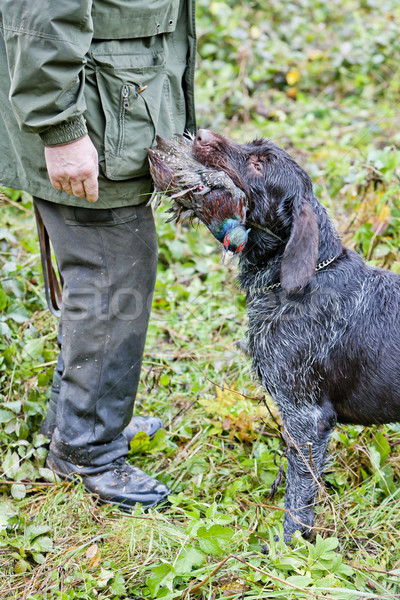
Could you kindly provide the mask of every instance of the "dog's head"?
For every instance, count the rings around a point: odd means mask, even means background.
[[[282,254],[280,283],[286,291],[290,292],[303,288],[309,281],[315,271],[318,257],[318,220],[314,209],[316,202],[312,188],[312,183],[308,175],[284,150],[267,140],[260,139],[248,144],[238,144],[222,135],[209,130],[199,130],[194,142],[193,151],[196,159],[208,166],[224,170],[239,187],[246,193],[249,205],[247,220],[255,225],[250,234],[248,243],[244,251],[244,256],[253,254],[258,263],[275,255]],[[269,229],[276,237],[258,229],[256,225]]]

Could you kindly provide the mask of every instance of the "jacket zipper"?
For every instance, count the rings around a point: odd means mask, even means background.
[[[126,84],[123,88],[122,94],[123,98],[123,106],[125,110],[128,108],[129,108],[129,99],[128,101],[129,93],[128,87]]]
[[[119,131],[118,142],[116,150],[116,155],[120,157],[123,148],[125,135],[125,115],[126,111],[129,107],[129,86],[125,84],[122,89],[122,101],[119,114]]]

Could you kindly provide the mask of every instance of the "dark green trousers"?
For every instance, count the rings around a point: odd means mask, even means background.
[[[56,425],[51,444],[51,450],[64,460],[87,467],[88,471],[104,470],[105,465],[128,454],[128,446],[122,431],[131,419],[139,377],[155,282],[157,263],[157,240],[151,208],[144,205],[111,209],[76,208],[35,199],[36,204],[48,231],[64,281],[60,334],[63,367],[57,407]]]

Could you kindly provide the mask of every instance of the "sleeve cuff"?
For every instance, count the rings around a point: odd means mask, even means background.
[[[85,119],[82,114],[72,119],[50,127],[39,134],[45,146],[55,146],[67,144],[86,135],[88,132]]]

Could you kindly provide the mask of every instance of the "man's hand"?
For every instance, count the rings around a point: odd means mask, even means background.
[[[96,202],[98,198],[98,157],[97,152],[93,144],[88,135],[65,145],[50,147],[45,147],[45,157],[47,169],[52,186],[58,190],[62,190],[79,198],[85,198],[90,202]]]

